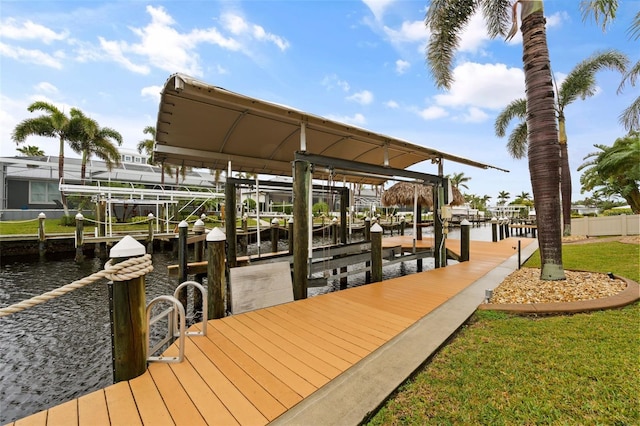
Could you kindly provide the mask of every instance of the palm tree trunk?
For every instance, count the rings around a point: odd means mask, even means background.
[[[559,181],[560,151],[556,122],[554,96],[545,28],[545,19],[540,6],[539,10],[527,14],[523,11],[522,29],[523,39],[523,59],[527,100],[528,153],[530,176],[534,195],[541,262],[541,280],[556,280],[565,279],[562,261],[562,245],[560,221]]]
[[[572,186],[568,156],[568,149],[566,143],[561,143],[560,146],[561,154],[560,152],[561,160],[561,177],[560,186],[562,201],[563,233],[563,235],[567,236],[571,235],[571,203]]]

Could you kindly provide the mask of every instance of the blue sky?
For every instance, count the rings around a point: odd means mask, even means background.
[[[156,124],[160,89],[171,73],[181,72],[233,91],[363,127],[373,131],[508,169],[510,173],[445,163],[444,174],[462,173],[471,178],[463,192],[491,196],[495,204],[499,190],[513,195],[531,191],[527,160],[512,160],[505,150],[506,139],[496,138],[493,125],[497,114],[511,101],[524,95],[521,36],[510,42],[488,39],[481,18],[474,18],[464,34],[456,60],[455,81],[450,91],[437,90],[427,68],[424,54],[428,33],[423,22],[428,1],[393,0],[339,1],[179,1],[157,2],[135,1],[0,1],[0,157],[17,155],[10,133],[18,122],[32,116],[26,109],[35,100],[46,100],[66,111],[76,106],[104,126],[114,128],[124,136],[123,147],[134,149],[145,126]],[[640,1],[622,1],[617,21],[604,32],[592,21],[582,22],[577,1],[546,0],[547,34],[553,70],[559,81],[579,62],[599,50],[617,47],[634,62],[639,59],[638,41],[629,40],[627,32],[632,17],[640,7]],[[618,122],[619,113],[637,97],[638,87],[629,87],[620,95],[615,94],[621,77],[611,71],[597,74],[598,94],[584,101],[578,100],[566,109],[574,199],[582,198],[577,168],[596,143],[609,145],[625,132]],[[49,155],[58,155],[57,141],[30,137],[26,144],[37,145]],[[433,164],[420,164],[413,169],[436,174]],[[67,147],[66,156],[77,156]]]

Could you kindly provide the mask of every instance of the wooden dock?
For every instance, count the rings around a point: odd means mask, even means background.
[[[17,421],[14,425],[122,425],[149,424],[204,425],[223,424],[260,425],[270,423],[341,376],[346,381],[344,373],[361,363],[428,314],[515,254],[515,239],[506,239],[496,243],[471,241],[470,261],[276,306],[208,322],[208,335],[187,337],[185,359],[181,364],[151,363],[147,372],[132,380],[118,383]],[[413,246],[411,237],[384,238],[384,244]],[[459,241],[447,240],[448,247],[453,250],[459,249]],[[535,240],[522,238],[522,245],[526,246]],[[175,344],[167,351],[170,356],[177,351]],[[430,244],[427,239],[419,244]]]

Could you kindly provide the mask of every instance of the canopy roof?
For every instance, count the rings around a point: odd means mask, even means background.
[[[448,160],[485,169],[489,168],[502,169],[461,157],[307,113],[285,106],[248,97],[204,83],[182,74],[173,74],[167,81],[162,91],[158,116],[154,160],[187,166],[226,170],[229,160],[233,171],[250,173],[291,176],[292,164],[296,151],[373,165],[402,169],[427,160],[434,162]],[[389,179],[381,176],[334,175],[334,179],[371,184],[379,184]]]

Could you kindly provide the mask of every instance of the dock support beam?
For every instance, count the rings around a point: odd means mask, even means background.
[[[113,378],[114,383],[133,379],[146,371],[147,365],[145,280],[145,275],[125,281],[112,281],[108,283],[109,293],[112,340]],[[112,247],[110,251],[110,258],[114,264],[131,258],[145,255],[145,247],[130,236],[125,236],[122,240]]]
[[[294,246],[293,285],[294,300],[305,299],[307,296],[309,262],[309,227],[311,226],[309,218],[309,185],[311,177],[311,163],[307,161],[294,160],[294,183],[293,190],[294,204],[293,208],[294,218],[294,234],[297,240]]]

